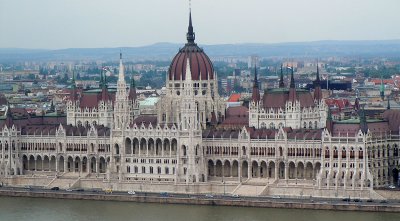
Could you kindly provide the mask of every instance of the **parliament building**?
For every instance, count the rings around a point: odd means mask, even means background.
[[[32,117],[25,109],[8,107],[5,115],[0,118],[0,179],[10,185],[21,186],[27,185],[34,186],[69,188],[111,188],[121,190],[211,193],[229,193],[243,195],[315,195],[326,196],[358,194],[370,198],[375,188],[397,183],[399,162],[399,139],[400,111],[388,109],[380,119],[367,119],[363,109],[357,110],[357,116],[348,120],[334,121],[322,95],[318,70],[314,83],[315,88],[312,92],[296,87],[293,70],[290,79],[290,85],[284,85],[282,74],[278,88],[271,88],[260,93],[256,69],[251,99],[248,106],[227,107],[225,98],[219,96],[217,74],[209,57],[195,42],[195,35],[190,14],[186,43],[172,60],[166,79],[166,85],[156,105],[156,115],[141,114],[134,81],[126,83],[123,60],[120,54],[119,72],[116,92],[108,89],[106,78],[102,76],[99,89],[87,91],[76,87],[73,80],[66,104],[65,116],[55,113]]]

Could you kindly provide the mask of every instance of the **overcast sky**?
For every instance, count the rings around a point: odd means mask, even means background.
[[[147,45],[159,42],[185,43],[188,19],[188,0],[0,0],[0,47],[35,48],[58,49],[56,48],[130,47]],[[400,39],[400,0],[192,0],[192,13],[197,43],[204,44],[239,43],[269,43],[326,40],[371,40]]]

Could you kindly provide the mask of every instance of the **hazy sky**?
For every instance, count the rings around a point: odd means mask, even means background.
[[[100,47],[141,46],[161,42],[184,43],[187,29],[188,17],[188,0],[0,0],[0,47],[37,48],[72,48],[81,47],[85,48]],[[240,43],[267,43],[322,40],[369,40],[400,39],[400,0],[192,0],[192,10],[196,41],[201,44]]]

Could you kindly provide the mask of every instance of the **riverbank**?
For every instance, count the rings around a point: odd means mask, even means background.
[[[318,199],[288,199],[261,197],[254,197],[210,196],[175,194],[171,195],[155,193],[143,193],[132,195],[123,192],[107,194],[103,192],[82,192],[70,191],[72,192],[62,191],[19,189],[7,188],[9,189],[0,189],[0,196],[15,197],[48,198],[61,199],[84,200],[109,201],[134,202],[145,203],[174,204],[197,205],[224,206],[252,207],[265,208],[305,209],[318,210],[357,211],[380,212],[400,212],[400,204],[392,202],[345,202],[340,200]]]

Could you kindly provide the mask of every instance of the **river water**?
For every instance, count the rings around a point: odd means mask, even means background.
[[[0,197],[0,221],[97,221],[109,221],[113,220],[140,221],[270,221],[311,221],[315,220],[332,221],[371,221],[400,220],[400,213],[347,212],[307,210],[285,209],[254,208],[234,207],[202,206],[140,203],[124,202],[98,201],[63,200],[57,199],[21,198]]]

